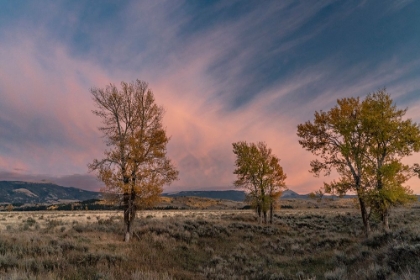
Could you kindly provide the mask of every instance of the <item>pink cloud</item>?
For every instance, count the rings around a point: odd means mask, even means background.
[[[31,50],[38,48],[28,37],[3,48],[7,52],[7,56],[2,54],[2,61],[10,67],[0,69],[0,85],[2,92],[1,106],[7,108],[7,112],[0,113],[2,120],[12,126],[12,131],[8,131],[10,137],[15,139],[6,143],[11,156],[28,163],[33,171],[37,173],[44,173],[48,172],[62,174],[85,171],[87,162],[91,160],[94,155],[100,155],[102,145],[97,141],[99,134],[96,129],[100,122],[91,115],[92,103],[86,83],[93,85],[98,82],[110,81],[97,66],[72,59],[58,46],[49,45],[44,49],[45,53],[35,53]],[[8,168],[10,163],[1,163],[2,168]],[[84,76],[85,83],[78,76]]]
[[[311,155],[302,149],[297,142],[296,131],[297,122],[280,114],[265,114],[273,99],[278,98],[282,91],[276,96],[274,91],[266,97],[258,99],[241,110],[230,112],[223,112],[223,105],[214,102],[209,105],[205,98],[200,99],[201,93],[205,96],[211,96],[208,88],[201,92],[200,83],[195,83],[189,88],[184,85],[181,91],[177,90],[177,84],[167,84],[173,81],[180,81],[184,77],[189,77],[194,81],[198,81],[203,75],[206,58],[201,57],[199,62],[195,62],[170,76],[165,78],[165,82],[157,83],[155,89],[167,112],[164,121],[168,128],[168,132],[172,137],[169,147],[169,153],[181,170],[180,179],[173,186],[194,189],[198,186],[205,187],[228,186],[232,187],[235,178],[233,174],[235,157],[232,152],[232,143],[238,141],[245,140],[250,142],[265,141],[277,156],[281,158],[281,163],[284,167],[288,177],[287,183],[293,190],[304,184],[307,188],[298,189],[302,191],[315,190],[322,186],[322,182],[307,172]],[[203,68],[196,67],[203,64]],[[176,92],[182,92],[181,96]]]

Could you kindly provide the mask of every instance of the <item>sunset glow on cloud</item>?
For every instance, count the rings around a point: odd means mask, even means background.
[[[359,5],[345,1],[320,1],[316,4],[294,1],[203,1],[143,1],[99,2],[71,1],[64,3],[48,1],[43,5],[28,1],[3,1],[0,8],[0,180],[48,181],[63,185],[97,190],[103,185],[87,172],[87,164],[95,158],[100,158],[105,148],[99,130],[100,120],[90,112],[94,107],[89,90],[94,87],[104,88],[107,84],[138,79],[148,82],[155,95],[157,103],[165,108],[164,126],[171,137],[168,147],[168,154],[180,172],[179,179],[164,191],[232,189],[234,164],[232,142],[244,140],[250,142],[264,141],[280,159],[287,176],[286,182],[289,188],[302,194],[319,189],[329,177],[314,178],[308,171],[313,156],[299,145],[296,130],[297,125],[313,118],[314,112],[331,109],[341,97],[363,96],[385,86],[399,108],[408,108],[407,116],[420,124],[420,31],[420,3],[413,1],[370,1]],[[420,179],[414,178],[408,183],[416,193],[420,193]],[[414,154],[407,162],[420,162],[420,154]]]

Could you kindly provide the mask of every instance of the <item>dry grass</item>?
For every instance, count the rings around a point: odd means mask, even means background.
[[[135,239],[128,244],[122,242],[123,233],[122,214],[113,211],[25,212],[0,212],[0,279],[293,279],[420,279],[420,269],[418,263],[420,256],[420,208],[398,209],[392,213],[391,222],[394,232],[386,234],[377,230],[370,239],[363,238],[358,210],[347,207],[324,207],[299,208],[295,204],[293,209],[286,208],[278,211],[273,225],[259,225],[253,211],[233,210],[144,211],[140,213],[135,226]]]
[[[158,205],[159,208],[176,208],[180,209],[209,210],[222,210],[235,209],[239,209],[245,206],[245,202],[229,201],[231,200],[214,199],[198,197],[161,197],[161,201]]]

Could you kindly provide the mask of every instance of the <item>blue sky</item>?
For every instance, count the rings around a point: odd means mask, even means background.
[[[97,189],[100,185],[87,170],[87,163],[101,156],[104,147],[97,128],[99,121],[91,112],[93,105],[88,89],[122,81],[145,80],[154,91],[158,103],[166,108],[164,123],[171,138],[168,153],[180,171],[180,179],[165,191],[192,189],[231,189],[233,180],[234,160],[231,144],[237,141],[265,141],[279,158],[288,176],[287,183],[291,189],[303,193],[318,189],[327,178],[315,178],[307,172],[312,156],[297,144],[296,125],[312,118],[315,111],[327,110],[333,106],[338,98],[366,95],[385,86],[399,107],[408,107],[407,116],[420,123],[420,2],[412,1],[225,1],[0,1],[0,179],[46,180],[70,186]],[[409,184],[420,194],[420,181],[412,179]],[[420,162],[419,154],[407,159],[407,163]]]

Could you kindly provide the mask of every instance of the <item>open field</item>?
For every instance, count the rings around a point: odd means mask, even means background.
[[[358,210],[351,207],[351,203],[319,204],[317,208],[310,204],[305,208],[296,201],[283,202],[293,208],[280,209],[276,214],[274,225],[259,225],[254,214],[251,210],[203,210],[149,211],[139,212],[135,228],[135,237],[129,244],[122,242],[123,234],[122,214],[114,211],[22,212],[0,212],[0,279],[295,279],[420,279],[420,209],[418,205],[405,209],[394,209],[390,220],[393,233],[382,233],[374,221],[373,226],[376,231],[368,240],[362,236],[361,221]]]

